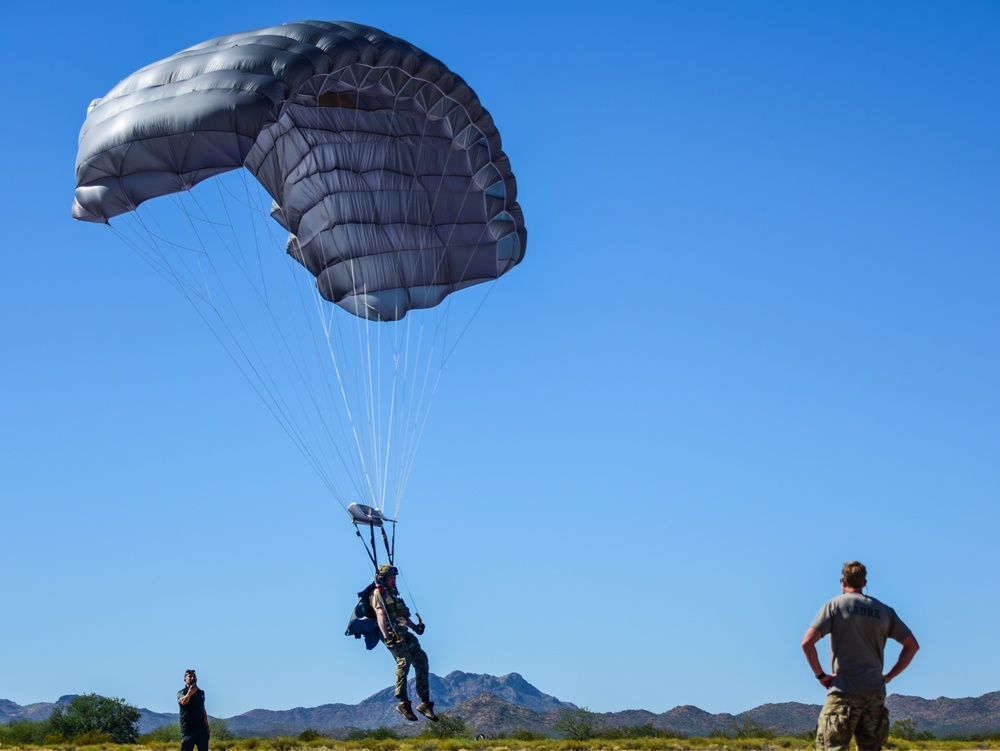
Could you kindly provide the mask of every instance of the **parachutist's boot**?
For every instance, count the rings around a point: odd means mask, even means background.
[[[422,714],[432,721],[439,721],[433,710],[434,704],[428,700],[424,700],[416,707],[416,711]]]
[[[410,721],[417,721],[418,719],[412,710],[410,701],[404,699],[399,702],[396,708],[397,711]]]

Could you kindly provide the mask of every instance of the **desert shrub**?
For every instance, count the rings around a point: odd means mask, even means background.
[[[235,739],[235,735],[229,730],[228,725],[224,719],[218,718],[214,719],[210,719],[211,742],[231,741]]]
[[[367,729],[353,730],[347,734],[345,740],[350,741],[358,741],[365,748],[374,748],[378,745],[369,742],[374,741],[394,740],[400,738],[399,733],[392,728],[384,726],[372,729]]]
[[[51,734],[49,722],[45,721],[33,721],[26,719],[15,719],[4,725],[0,724],[0,744],[7,745],[38,745],[44,742],[47,735]]]
[[[111,734],[101,730],[90,730],[76,736],[72,740],[73,744],[79,746],[91,746],[108,744],[114,742]]]
[[[657,727],[649,723],[633,726],[619,726],[604,728],[600,731],[599,738],[607,740],[625,740],[649,738],[654,739],[684,739],[687,735],[675,731]]]
[[[548,736],[525,729],[522,728],[514,731],[508,734],[498,734],[496,738],[501,739],[506,738],[511,740],[524,741],[538,741],[547,739]]]
[[[153,743],[175,743],[179,744],[181,736],[179,723],[173,723],[160,726],[153,729],[148,733],[144,734],[139,738],[139,742],[145,745]]]
[[[770,740],[776,738],[776,733],[773,729],[765,727],[760,723],[745,717],[740,723],[733,719],[728,728],[714,728],[709,734],[709,738],[717,738],[738,740],[755,739],[761,739]]]
[[[890,727],[890,737],[910,741],[916,741],[933,740],[935,736],[930,730],[918,731],[916,721],[911,718],[903,718],[892,723]]]
[[[553,724],[553,728],[570,740],[588,740],[598,738],[603,728],[603,720],[596,714],[585,708],[574,710],[566,710],[559,715]]]
[[[466,737],[471,737],[471,732],[467,729],[465,721],[461,718],[452,716],[443,712],[438,714],[438,722],[427,723],[421,735],[427,737],[440,739]]]
[[[329,740],[329,737],[324,735],[317,731],[311,728],[308,728],[298,735],[298,741],[305,743],[315,743],[316,741]]]

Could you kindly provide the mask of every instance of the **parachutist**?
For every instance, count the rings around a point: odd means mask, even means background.
[[[412,622],[409,610],[399,593],[396,584],[397,570],[395,566],[386,564],[379,566],[376,575],[376,586],[370,596],[370,604],[375,616],[383,639],[396,661],[395,695],[399,702],[396,709],[408,720],[414,721],[418,719],[414,713],[407,692],[407,678],[411,663],[415,669],[416,691],[421,701],[415,709],[432,721],[437,721],[430,698],[428,675],[429,670],[427,656],[410,628],[422,635],[426,627],[418,615],[418,623]]]

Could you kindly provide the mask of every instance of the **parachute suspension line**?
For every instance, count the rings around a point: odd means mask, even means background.
[[[473,321],[485,304],[489,296],[492,292],[496,283],[496,279],[489,282],[479,284],[485,289],[478,303],[461,328],[455,338],[450,347],[445,349],[442,355],[441,367],[443,368],[454,352],[458,345],[470,328]],[[445,301],[445,305],[451,305],[450,299]]]
[[[370,332],[372,324],[359,316],[350,316],[351,320],[342,326],[354,341],[353,349],[358,357],[348,355],[348,338],[338,335],[339,328],[335,316],[337,312],[334,307],[326,332],[329,346],[329,353],[335,369],[351,432],[352,441],[355,446],[360,469],[368,489],[368,496],[374,506],[380,509],[384,507],[384,494],[372,480],[378,477],[379,452],[378,423],[375,377],[376,373],[373,365],[378,359],[373,353]],[[340,366],[341,362],[348,363],[360,374],[351,387],[344,371]],[[351,406],[355,402],[364,409],[364,421],[358,421]],[[358,286],[353,261],[346,261],[352,276],[352,286]],[[369,467],[369,455],[375,464]],[[353,399],[349,392],[354,392]]]
[[[414,464],[415,458],[440,381],[443,368],[486,300],[486,295],[481,298],[478,305],[459,332],[458,337],[448,346],[447,328],[451,319],[448,314],[453,303],[453,297],[449,295],[443,304],[443,314],[439,310],[438,321],[432,341],[437,342],[443,326],[442,351],[438,368],[428,395],[428,385],[435,355],[436,344],[432,344],[421,384],[421,398],[409,398],[410,407],[427,404],[422,414],[411,411],[408,421],[412,418],[414,427],[411,435],[411,442],[405,452],[406,458],[402,463],[404,469],[400,488],[405,488]],[[446,182],[442,179],[437,185],[428,219],[427,229],[437,234],[436,229],[432,224],[434,210],[442,194]],[[446,237],[438,236],[445,248],[450,245],[458,224],[456,219]],[[465,152],[448,151],[443,172],[448,173],[452,157]],[[466,190],[459,208],[459,214],[472,192],[471,184]],[[425,120],[420,140],[422,145],[428,138],[428,121]],[[436,269],[440,269],[446,254],[442,254]],[[469,254],[464,271],[468,269],[472,259]],[[396,516],[401,498],[401,492],[396,502]],[[418,381],[415,377],[411,387],[416,390]],[[420,327],[422,340],[424,327],[422,317]],[[488,284],[487,297],[494,284]],[[407,362],[412,362],[408,356]]]
[[[428,349],[425,362],[421,365],[419,356],[411,358],[407,352],[406,363],[413,362],[415,372],[419,364],[423,371],[423,378],[416,372],[406,375],[410,380],[410,392],[406,422],[412,426],[407,434],[408,439],[401,449],[402,456],[399,489],[395,502],[394,516],[398,516],[399,506],[415,462],[416,453],[427,422],[435,393],[440,379],[441,369],[439,364],[432,388],[428,391],[427,387],[432,373],[436,348],[431,342]],[[421,353],[425,331],[421,323],[417,337],[416,353]],[[418,384],[421,390],[417,394]]]
[[[228,284],[220,284],[220,288],[231,307],[233,317],[243,331],[242,338],[234,333],[215,305],[211,306],[220,324],[228,333],[266,393],[268,398],[258,393],[275,415],[293,442],[330,488],[328,476],[322,471],[322,465],[312,447],[318,445],[314,429],[311,442],[304,433],[302,427],[291,416],[293,412],[267,363],[269,359],[260,352],[257,332],[252,333],[238,305],[233,301]],[[291,382],[307,383],[308,379],[299,366],[295,378],[290,377],[289,363],[300,364],[303,360],[302,350],[297,358],[282,328],[277,322],[264,287],[264,281],[255,282],[241,242],[231,221],[228,226],[233,233],[238,254],[219,232],[216,223],[208,219],[208,213],[194,194],[190,193],[187,198],[198,208],[200,215],[195,217],[182,199],[181,204],[194,232],[203,248],[207,247],[195,222],[195,218],[208,224],[236,266],[262,311],[266,314],[270,336],[276,347],[286,356],[278,358]],[[206,259],[216,278],[221,279],[210,255],[206,253]],[[300,410],[305,410],[300,391],[294,388],[291,393],[297,398]],[[245,205],[252,211],[245,175],[241,175],[248,198]],[[262,260],[261,248],[256,245],[255,252],[258,268]],[[229,218],[227,201],[221,201]],[[241,342],[247,342],[250,348],[245,348]],[[248,377],[256,391],[256,383]],[[248,349],[254,354],[252,358],[248,353]]]
[[[313,316],[321,323],[325,354],[321,353],[317,338],[312,338],[317,344],[314,355],[317,359],[317,370],[323,374],[332,366],[340,396],[339,400],[335,397],[328,378],[319,378],[319,386],[325,398],[325,409],[321,409],[319,403],[315,405],[317,413],[335,416],[343,413],[347,419],[330,419],[322,421],[326,434],[331,437],[329,442],[340,464],[346,471],[338,474],[346,476],[354,486],[354,494],[360,496],[362,489],[358,482],[358,473],[350,471],[351,463],[340,447],[347,447],[353,442],[357,447],[359,443],[350,399],[346,393],[346,380],[340,364],[350,362],[348,358],[337,356],[334,349],[336,320],[336,308],[323,299],[314,285],[309,285],[313,310],[302,317],[308,321],[311,329]],[[330,422],[339,426],[342,437],[349,440],[334,440],[330,431]],[[346,508],[348,493],[342,491],[336,500]],[[358,459],[363,469],[365,460],[363,451],[358,450]],[[367,469],[362,473],[367,478]]]
[[[318,414],[324,414],[329,411],[329,402],[325,411],[322,409],[316,394],[328,400],[329,392],[325,379],[319,378],[314,382],[305,366],[308,361],[302,343],[302,336],[292,338],[298,345],[299,358],[291,357],[285,358],[285,362],[294,365],[297,378],[293,382],[301,383],[309,386],[307,393],[313,411]],[[247,171],[239,170],[246,198],[245,205],[254,217],[260,218],[265,227],[271,228],[274,224],[259,201],[253,202],[254,195],[259,199],[262,194],[261,190],[251,191],[247,178]],[[319,372],[324,372],[323,364],[312,319],[306,306],[301,291],[301,284],[294,284],[298,276],[293,276],[293,288],[300,291],[296,298],[303,314],[296,320],[304,320],[309,329],[312,354],[316,359]],[[257,236],[257,221],[251,221],[258,270],[260,274],[260,283],[261,303],[274,318],[264,271],[260,240]],[[309,442],[303,441],[304,446],[309,447],[308,457],[320,476],[326,479],[328,475],[320,469],[322,465],[316,451],[310,448],[322,445],[314,421],[309,421],[313,440]],[[339,454],[340,448],[333,439],[327,420],[321,420],[320,425],[323,434],[335,453]],[[281,328],[275,325],[275,330],[279,333],[286,352],[292,353],[293,348]],[[300,409],[306,410],[306,406],[296,389]],[[269,244],[269,249],[278,244],[272,234],[272,240]],[[221,191],[224,185],[223,181],[217,181]],[[228,216],[228,201],[223,201]],[[290,274],[294,275],[297,269],[289,269]],[[289,311],[293,302],[288,299]],[[285,372],[290,372],[286,363]]]
[[[232,330],[222,318],[218,316],[218,308],[213,301],[207,282],[203,282],[204,295],[197,294],[197,288],[188,281],[181,278],[175,265],[171,264],[158,245],[153,245],[167,271],[168,281],[172,281],[176,289],[189,301],[223,347],[240,369],[245,371],[239,360],[222,340],[218,332],[204,314],[193,298],[197,297],[203,301],[209,309],[215,313],[219,324],[237,343],[237,347],[249,365],[253,369],[252,361],[243,348],[238,345],[237,337],[233,335]],[[185,212],[190,222],[192,229],[202,248],[198,251],[213,272],[218,276],[213,263],[208,253],[204,251],[205,245],[189,213]],[[135,217],[140,226],[155,237],[146,226],[142,216],[136,211]],[[260,373],[254,370],[259,380],[263,383]],[[204,281],[204,268],[201,268],[201,276]],[[253,384],[253,380],[247,376],[248,380]]]
[[[387,417],[387,429],[385,443],[385,453],[381,485],[383,507],[385,502],[385,493],[387,492],[389,479],[388,475],[393,448],[394,425],[396,418],[396,399],[399,370],[399,359],[395,349],[392,356],[392,363],[391,384],[389,398],[389,413]],[[381,351],[381,341],[382,335],[381,327],[379,327],[379,351]],[[394,509],[393,517],[398,516],[398,512]],[[380,381],[382,363],[380,358]]]
[[[189,295],[195,295],[208,305],[211,301],[199,289],[180,277],[176,268],[166,258],[163,247],[172,248],[175,252],[186,251],[193,255],[204,253],[204,249],[184,245],[168,239],[162,231],[156,232],[149,226],[138,211],[123,215],[122,223],[134,236],[130,239],[118,224],[106,223],[124,244],[135,253],[182,295],[189,299]],[[160,229],[154,215],[149,218]],[[179,260],[184,258],[183,254],[179,256]]]
[[[374,333],[375,344],[374,353],[372,346],[371,325],[364,325],[359,328],[363,329],[366,335],[364,347],[368,365],[365,384],[367,396],[367,404],[370,410],[368,423],[372,429],[370,435],[370,449],[373,460],[374,479],[377,492],[377,507],[383,510],[385,501],[385,489],[379,485],[380,468],[384,459],[381,450],[382,441],[380,431],[382,424],[382,400],[378,397],[382,392],[381,378],[382,372],[382,360],[376,355],[381,351],[380,347],[382,331],[377,328]]]
[[[397,339],[393,337],[391,341],[392,347],[392,374],[389,401],[389,414],[387,418],[387,430],[385,448],[385,459],[381,486],[382,492],[381,502],[384,508],[389,482],[389,472],[393,454],[393,438],[397,430],[402,430],[402,426],[396,428],[397,413],[396,409],[400,372],[400,359]],[[390,137],[396,123],[398,99],[393,98],[386,137]],[[393,517],[397,518],[401,497],[398,473],[394,485]],[[377,206],[384,191],[384,179],[387,171],[384,166],[380,172],[375,190]],[[379,345],[378,351],[383,351],[381,341],[384,327],[378,326]],[[408,333],[411,321],[406,321],[401,328]],[[392,325],[393,334],[398,332],[401,327],[397,324]],[[356,112],[355,117],[355,131],[357,131],[358,117]],[[371,68],[371,73],[375,74],[375,69]],[[401,471],[403,465],[397,465]]]
[[[339,442],[334,439],[330,425],[340,421],[321,418],[337,412],[335,404],[331,399],[329,380],[324,377],[327,368],[326,359],[322,356],[319,341],[307,300],[316,298],[315,292],[304,296],[303,291],[309,287],[299,268],[285,254],[281,254],[292,287],[297,293],[294,300],[286,293],[286,304],[290,314],[295,315],[293,308],[297,307],[296,326],[305,325],[309,333],[308,341],[311,345],[307,353],[303,335],[286,337],[282,327],[275,325],[274,329],[281,337],[284,352],[290,356],[281,358],[291,382],[301,384],[301,388],[292,390],[304,415],[315,415],[316,419],[303,420],[300,449],[341,505],[346,508],[344,491],[335,489],[330,472],[325,468],[335,456],[345,465]],[[258,200],[254,206],[253,197],[260,199],[263,194],[262,189],[252,190],[247,179],[247,171],[240,170],[248,209],[268,228],[276,225]],[[252,222],[258,265],[261,272],[261,290],[251,283],[260,296],[261,305],[274,318],[266,285],[267,276],[263,271],[263,260],[257,235],[257,222]],[[329,455],[326,461],[321,460],[318,450],[324,446],[328,447]],[[352,473],[338,473],[337,476],[353,481]],[[308,425],[313,440],[305,439],[304,429]],[[289,365],[294,366],[296,377],[291,378]],[[276,239],[269,244],[273,248],[278,244]],[[308,406],[303,400],[303,392],[309,402]],[[310,360],[314,364],[308,369]]]
[[[334,344],[336,340],[335,329],[336,323],[331,316],[330,320],[324,317],[324,322],[330,358],[336,375],[353,441],[358,453],[358,460],[362,469],[363,476],[368,486],[368,495],[374,502],[375,496],[371,483],[361,439],[358,434],[358,427],[351,408],[351,401],[347,393],[347,383],[339,363],[344,362],[343,356],[337,357]],[[337,311],[331,311],[334,315]]]
[[[451,317],[447,314],[454,301],[450,295],[445,301],[445,314],[439,318],[446,330],[442,338],[443,349],[441,363],[441,369],[445,365],[482,307],[485,303],[486,298],[492,290],[495,283],[495,278],[492,283],[488,284],[486,294],[481,297],[479,304],[465,322],[457,337],[450,347],[447,346],[448,339],[447,330]],[[446,247],[450,244],[458,225],[458,217],[472,191],[471,182],[467,188],[458,212],[445,241]],[[461,278],[463,278],[471,263],[474,254],[468,254]],[[475,246],[478,250],[483,238],[482,234]],[[437,195],[435,195],[435,206],[437,201]],[[484,225],[483,234],[487,231]]]
[[[333,368],[347,420],[347,425],[350,429],[352,442],[357,452],[363,475],[368,485],[368,495],[374,502],[374,494],[366,465],[364,452],[361,439],[358,435],[358,428],[351,405],[351,400],[347,393],[347,383],[345,375],[340,366],[341,362],[347,362],[342,355],[337,357],[335,343],[339,340],[335,330],[336,322],[334,318],[337,310],[331,310],[329,316],[325,315],[322,308],[324,301],[317,291],[316,296],[316,302],[323,325],[324,333],[326,337],[327,351]],[[362,488],[357,487],[359,494]],[[348,463],[343,462],[346,469]]]
[[[404,361],[408,367],[412,362],[412,372],[406,367],[403,372],[403,387],[409,384],[406,400],[407,408],[406,414],[400,416],[401,424],[409,427],[400,430],[406,435],[399,449],[401,458],[399,464],[400,470],[393,501],[394,516],[398,516],[409,478],[415,463],[416,449],[429,415],[432,399],[425,402],[427,375],[434,362],[435,353],[434,338],[424,350],[425,324],[431,316],[440,316],[441,310],[425,310],[418,316],[408,316],[404,324]],[[426,237],[430,237],[433,230],[434,207],[438,201],[436,194],[428,212]],[[417,151],[423,151],[427,140],[428,119],[424,118]],[[416,205],[408,202],[404,209],[403,222],[409,224],[411,207],[416,211]],[[415,183],[419,177],[419,160],[413,160],[414,172],[410,177]],[[397,100],[394,99],[390,124],[395,124]],[[444,183],[445,168],[436,188],[438,195]],[[437,281],[441,266],[439,261],[433,276]],[[413,331],[414,317],[419,318],[416,335]],[[422,246],[418,251],[418,257],[424,255],[428,248]],[[420,380],[418,371],[422,367],[425,376]],[[422,364],[421,359],[426,353],[426,362]],[[417,391],[418,384],[422,385],[418,396]]]
[[[360,495],[362,488],[357,484],[359,473],[367,487],[367,497],[377,505],[377,492],[371,481],[371,471],[368,465],[364,446],[370,441],[359,434],[359,423],[352,407],[353,400],[349,394],[350,387],[341,363],[348,364],[354,362],[354,358],[348,357],[341,337],[337,335],[338,325],[335,308],[320,295],[317,288],[313,285],[312,294],[316,310],[323,327],[323,334],[326,341],[326,360],[329,367],[333,368],[337,383],[345,420],[338,421],[344,438],[350,437],[344,445],[354,444],[360,473],[350,471],[350,464],[341,452],[337,441],[330,441],[336,447],[340,462],[355,485],[355,491]],[[313,137],[311,131],[305,130],[305,137],[311,141],[312,148],[322,146]],[[344,506],[347,500],[346,495],[337,499]],[[313,124],[318,128],[321,124],[317,116]],[[321,203],[323,212],[329,208]],[[309,111],[304,108],[302,115],[307,115]],[[335,408],[335,412],[340,412],[340,408]]]
[[[422,417],[415,420],[415,425],[419,425],[419,429],[415,427],[416,436],[411,443],[407,461],[405,463],[405,469],[401,481],[402,488],[405,488],[409,480],[410,474],[414,465],[414,460],[425,429],[431,406],[439,384],[441,375],[441,366],[439,366],[432,385],[426,407],[424,408]],[[398,516],[398,500],[396,510],[395,516]],[[424,384],[426,387],[426,378]]]
[[[312,447],[321,443],[307,439],[290,415],[291,411],[257,347],[255,338],[248,335],[248,327],[234,303],[232,316],[239,325],[235,330],[220,312],[205,274],[206,266],[216,278],[219,289],[226,294],[220,299],[231,299],[227,285],[223,284],[197,224],[204,223],[211,227],[219,241],[240,268],[254,295],[263,300],[261,285],[253,283],[249,265],[231,219],[228,226],[241,253],[237,254],[219,230],[219,223],[206,218],[207,213],[192,193],[187,198],[201,211],[198,215],[186,205],[182,195],[175,197],[174,206],[184,214],[197,242],[196,246],[185,245],[165,239],[158,227],[158,215],[144,207],[130,214],[124,225],[132,234],[131,238],[119,226],[111,225],[117,236],[188,301],[267,408],[333,494],[340,497]],[[244,173],[240,173],[243,178],[247,208],[254,212]],[[259,266],[261,258],[255,223],[253,228]],[[272,307],[264,301],[260,306],[273,319]],[[174,262],[166,256],[166,248],[171,248],[178,257]],[[203,261],[194,267],[186,261],[189,255]],[[284,350],[291,350],[287,339],[282,335]],[[211,320],[206,316],[205,307],[213,312]],[[229,217],[229,203],[224,200],[223,205]],[[237,329],[245,332],[242,341]],[[330,441],[331,445],[339,451],[336,442]],[[257,216],[265,216],[258,207]],[[287,358],[282,358],[287,370]],[[325,422],[322,427],[329,432]],[[279,325],[275,330],[282,333]]]
[[[353,320],[357,357],[348,357],[345,339],[334,338],[332,326],[327,328],[329,354],[333,361],[359,461],[372,503],[378,508],[384,508],[390,473],[395,467],[392,457],[397,450],[394,444],[398,418],[399,372],[398,345],[394,345],[391,380],[384,369],[385,365],[380,353],[387,349],[382,337],[388,337],[386,324],[368,321],[358,316]],[[358,404],[364,408],[364,422],[358,420],[351,405],[352,401],[344,372],[337,363],[342,360],[351,363],[360,375],[355,384]],[[344,265],[352,276],[352,286],[365,294],[362,281],[354,277],[354,264],[348,259]],[[359,119],[362,108],[357,107],[353,119],[353,143],[359,143]],[[355,88],[358,101],[362,102],[361,93],[366,84],[363,80]],[[380,395],[387,390],[389,402],[387,412],[383,412],[384,400]],[[380,172],[378,192],[385,174],[384,169]],[[320,127],[319,109],[313,126]],[[311,132],[307,137],[314,141]],[[321,210],[327,211],[328,207],[324,205]],[[375,71],[370,68],[368,76]]]
[[[355,422],[355,417],[345,383],[341,382],[341,389],[356,450],[360,467],[368,492],[368,497],[375,509],[381,509],[382,505],[376,482],[373,486],[372,477],[373,470],[377,479],[377,467],[378,455],[374,449],[377,443],[375,422],[373,412],[373,401],[371,384],[371,356],[361,344],[363,331],[362,322],[360,318],[352,323],[356,326],[354,332],[357,337],[359,357],[355,359],[356,365],[348,367],[360,368],[363,375],[354,386],[356,400],[365,411],[363,423]],[[348,259],[347,264],[351,277],[351,287],[356,290],[359,285],[353,260]],[[327,213],[329,227],[333,226],[337,219],[329,214],[329,210],[324,203],[323,211]],[[318,108],[315,112],[315,125],[317,130],[323,128]],[[340,357],[345,364],[352,361],[345,346]],[[357,130],[358,108],[354,115],[355,119],[354,134]],[[371,456],[375,466],[369,467],[367,456]],[[344,375],[338,366],[338,377]],[[336,326],[336,320],[331,317],[331,323]],[[329,254],[335,258],[336,249]],[[333,168],[341,168],[338,162]],[[311,131],[306,137],[312,138]],[[338,359],[334,352],[334,360]],[[359,436],[359,428],[363,434]]]
[[[403,396],[407,408],[406,413],[400,415],[400,425],[401,439],[399,449],[401,458],[400,463],[400,476],[397,481],[393,498],[393,516],[398,517],[400,508],[405,491],[406,481],[413,458],[408,449],[413,433],[406,430],[405,426],[411,423],[411,417],[415,409],[419,410],[420,404],[415,401],[411,387],[409,396]],[[410,356],[411,339],[413,323],[412,317],[408,317],[403,324],[404,331],[402,356],[398,351],[394,351],[394,356],[398,367],[400,360],[404,364],[401,389],[405,391],[410,374],[408,366],[411,361]],[[420,325],[414,350],[419,354],[423,330]]]
[[[394,333],[399,330],[398,324],[383,325],[378,322],[364,324],[364,330],[370,335],[374,329],[376,344],[372,353],[370,336],[368,340],[369,385],[368,402],[372,409],[372,454],[375,459],[375,469],[378,474],[376,481],[378,489],[378,508],[384,509],[390,480],[390,472],[395,469],[398,478],[399,463],[393,460],[395,448],[394,439],[397,432],[397,404],[400,369],[399,365],[398,340],[389,337],[389,329]],[[382,163],[374,189],[376,210],[384,191],[384,184],[388,164]],[[362,92],[369,78],[375,79],[383,70],[371,66],[356,87],[357,102],[362,102]],[[383,383],[383,368],[386,364],[380,354],[388,351],[383,336],[390,341],[392,362],[388,385]],[[392,107],[384,138],[391,138],[396,120],[397,98],[392,98]],[[353,135],[357,144],[359,129],[361,108],[357,107],[354,114]],[[382,412],[386,399],[388,403],[388,415]],[[386,398],[380,398],[385,389],[389,389]],[[398,515],[398,502],[393,515]],[[379,432],[384,427],[384,436]]]
[[[435,352],[433,341],[425,346],[426,322],[433,316],[441,315],[439,309],[422,309],[419,315],[408,316],[403,325],[403,353],[401,359],[404,364],[401,387],[405,395],[406,413],[400,415],[401,435],[399,472],[393,501],[394,515],[398,515],[415,461],[419,437],[429,416],[431,401],[425,401],[426,389],[422,388],[418,394],[419,372],[421,368],[430,368],[434,360]],[[418,152],[425,148],[428,121],[424,120],[420,141],[416,148]],[[415,183],[419,180],[419,160],[413,160],[413,174],[409,176]],[[404,222],[409,222],[411,207],[415,209],[415,204],[409,203],[404,207]],[[391,123],[395,123],[397,115],[397,100],[393,100],[393,107]],[[418,255],[423,255],[427,248],[418,249]],[[443,176],[438,185],[438,190],[444,181]],[[427,221],[432,220],[432,209]],[[422,357],[427,360],[421,365]]]
[[[291,355],[293,348],[281,328],[277,325],[266,280],[267,276],[263,273],[261,247],[254,231],[253,246],[258,275],[256,282],[244,248],[235,232],[237,253],[225,245],[247,283],[247,287],[255,297],[261,309],[266,312],[271,326],[269,330],[273,341],[279,345],[282,352]],[[315,430],[311,442],[304,434],[302,428],[292,419],[288,401],[276,383],[274,376],[267,366],[267,360],[256,347],[257,337],[251,334],[242,317],[237,314],[237,319],[243,327],[245,339],[253,345],[254,354],[267,377],[267,382],[271,384],[268,391],[284,421],[296,435],[293,441],[314,468],[319,468],[320,463],[311,447],[317,445]],[[286,375],[290,376],[289,363],[296,365],[297,382],[307,382],[306,375],[298,364],[302,360],[292,357],[279,358]],[[244,205],[251,214],[250,224],[256,231],[256,222],[252,218],[263,215],[254,209],[244,172],[240,172],[247,198]],[[220,200],[231,230],[234,226],[228,200]],[[299,390],[294,390],[290,393],[297,398],[300,410],[305,408]],[[207,215],[196,196],[192,195],[191,200]],[[221,197],[225,198],[222,191],[222,181],[216,181]],[[234,304],[234,311],[239,309]]]
[[[406,600],[412,604],[414,613],[417,617],[418,621],[422,621],[419,614],[419,607],[409,587],[404,574],[401,571],[397,576],[397,581],[402,580],[403,588],[406,593]]]

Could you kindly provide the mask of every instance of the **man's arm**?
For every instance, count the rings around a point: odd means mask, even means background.
[[[823,634],[813,627],[809,627],[805,633],[801,645],[807,661],[814,675],[818,677],[820,682],[826,689],[833,683],[834,676],[826,674],[821,665],[816,648],[816,644],[823,638]]]
[[[381,604],[380,598],[373,598],[373,608],[375,612],[377,622],[381,633],[384,639],[388,642],[389,638],[389,625],[385,610]]]
[[[187,705],[197,690],[197,686],[193,685],[189,687],[187,693],[183,695],[178,697],[178,701],[180,705]]]
[[[902,644],[902,649],[898,658],[895,664],[884,677],[885,682],[888,683],[902,672],[908,666],[919,649],[919,645],[914,636],[911,634],[899,642]]]

